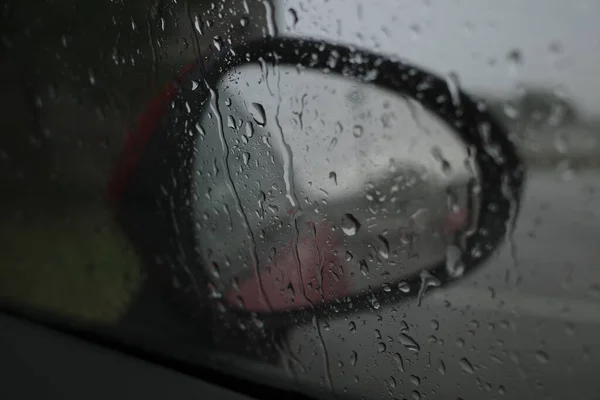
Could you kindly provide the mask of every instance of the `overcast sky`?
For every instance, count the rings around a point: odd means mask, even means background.
[[[414,63],[441,73],[456,71],[464,88],[474,91],[502,94],[513,92],[519,83],[548,87],[559,86],[585,115],[600,115],[600,6],[600,1],[594,0],[453,0],[371,0],[367,1],[357,0],[281,0],[275,4],[280,34],[323,38],[353,44],[404,57]],[[516,50],[523,56],[517,67],[508,55]],[[293,28],[289,8],[293,8],[297,15],[297,22]]]

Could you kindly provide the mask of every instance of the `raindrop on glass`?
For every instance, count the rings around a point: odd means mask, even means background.
[[[219,51],[220,51],[222,47],[223,41],[221,37],[219,36],[215,36],[213,39],[213,44],[218,52]]]
[[[403,334],[400,334],[400,343],[409,350],[412,351],[417,352],[421,349],[419,345],[412,337],[405,333],[401,333]]]
[[[537,350],[535,354],[536,358],[540,364],[545,364],[548,362],[549,358],[547,353],[541,350]]]
[[[329,174],[329,178],[333,180],[334,184],[337,185],[337,174],[333,171],[332,170]]]
[[[353,333],[356,331],[356,323],[354,321],[350,321],[349,324],[349,331]]]
[[[360,266],[359,268],[361,272],[364,276],[368,276],[369,272],[369,268],[367,262],[363,259],[364,260],[360,260]]]
[[[350,251],[346,251],[345,255],[345,259],[346,261],[350,261],[352,260],[354,256],[353,255]]]
[[[351,214],[344,214],[341,221],[341,228],[344,234],[348,236],[354,236],[359,230],[361,225],[355,217]]]
[[[236,128],[236,124],[234,119],[233,116],[229,115],[228,117],[227,115],[227,126],[230,128],[234,129]]]
[[[441,375],[445,375],[446,368],[444,362],[442,361],[440,361],[439,365],[437,369],[437,370]]]
[[[387,259],[389,258],[389,243],[386,238],[380,235],[376,238],[378,238],[378,250],[379,254],[382,258]]]
[[[467,373],[471,374],[474,373],[474,369],[470,361],[465,358],[461,358],[458,363],[462,370]]]
[[[455,107],[459,107],[461,105],[460,96],[460,83],[458,75],[456,72],[450,72],[446,77],[446,82],[452,101],[452,102]]]
[[[440,280],[427,271],[423,270],[420,274],[421,284],[417,297],[419,307],[423,297],[425,293],[429,287],[437,287],[441,284]]]
[[[294,28],[298,21],[298,17],[297,12],[293,8],[289,8],[286,13],[286,17],[287,25],[292,29]]]
[[[242,155],[243,163],[247,166],[249,164],[250,160],[250,153],[246,152],[245,151]]]
[[[398,367],[401,372],[405,372],[404,363],[402,356],[398,353],[394,353],[393,357],[392,357],[394,362]]]
[[[362,137],[362,136],[364,132],[364,128],[360,125],[354,125],[352,130],[353,136],[357,138]]]
[[[210,269],[211,273],[215,278],[219,279],[220,277],[220,270],[219,266],[216,262],[212,262],[210,265]]]
[[[462,261],[462,250],[455,245],[448,245],[446,249],[446,269],[449,275],[454,278],[457,278],[463,275],[464,271],[464,265]]]
[[[266,123],[266,115],[265,110],[262,104],[254,102],[253,102],[249,110],[255,122],[260,126],[264,126]]]
[[[410,291],[410,287],[406,281],[402,281],[398,283],[398,288],[401,292],[405,293],[409,293]]]
[[[254,128],[252,123],[251,122],[247,122],[245,128],[245,136],[248,138],[252,138],[254,134]]]
[[[411,222],[416,229],[420,232],[425,231],[430,221],[430,213],[428,209],[424,208],[419,208],[416,212],[412,214],[410,218]]]
[[[202,24],[198,15],[195,15],[194,18],[194,27],[197,32],[199,35],[203,35],[203,33]]]
[[[513,68],[519,67],[523,62],[523,55],[521,50],[519,49],[512,49],[507,53],[506,58],[507,60]]]

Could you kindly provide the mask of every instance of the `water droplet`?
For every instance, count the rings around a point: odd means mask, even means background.
[[[345,259],[346,261],[350,261],[352,260],[354,256],[353,255],[350,251],[346,251],[345,255]]]
[[[421,33],[421,26],[417,24],[411,24],[409,27],[409,28],[411,32],[412,39],[414,40],[418,39]]]
[[[242,17],[240,20],[240,24],[242,27],[246,27],[249,21],[250,20],[246,17]]]
[[[412,214],[410,218],[411,222],[418,232],[422,232],[426,230],[430,222],[430,213],[428,209],[424,208],[419,208],[416,212]]]
[[[220,51],[222,47],[223,41],[221,37],[219,36],[215,36],[213,39],[213,44],[218,52],[219,51]]]
[[[400,281],[397,286],[400,291],[404,293],[409,293],[410,291],[410,287],[406,281]]]
[[[242,155],[243,163],[247,166],[249,164],[250,160],[250,153],[246,152],[245,151]]]
[[[357,362],[357,358],[358,356],[355,350],[351,352],[350,361],[352,366],[355,366]]]
[[[411,375],[410,380],[410,381],[413,385],[418,386],[420,385],[421,381],[419,377],[415,375]]]
[[[298,16],[296,10],[292,8],[289,8],[286,13],[286,21],[288,26],[292,29],[294,28],[298,21]]]
[[[379,353],[382,353],[386,351],[386,347],[385,343],[381,342],[379,342],[377,346],[377,349]]]
[[[405,372],[404,363],[402,356],[398,353],[394,353],[393,357],[392,357],[394,362],[398,367],[401,372]]]
[[[361,226],[355,217],[351,214],[346,213],[342,218],[341,223],[341,228],[344,234],[348,236],[354,236],[359,230]]]
[[[253,317],[252,319],[255,326],[256,327],[259,329],[263,329],[264,327],[264,322],[256,317]]]
[[[462,261],[462,250],[457,246],[453,245],[449,245],[446,249],[446,269],[449,275],[454,278],[457,278],[463,275],[464,271],[464,265]]]
[[[246,124],[245,129],[245,136],[248,138],[252,138],[254,134],[254,128],[252,123],[248,121]]]
[[[518,118],[520,114],[519,109],[512,104],[508,102],[506,102],[505,104],[504,102],[502,109],[503,109],[503,113],[508,119],[513,120],[517,119]]]
[[[437,370],[441,375],[445,375],[446,368],[444,362],[442,361],[440,361],[439,365],[437,369]]]
[[[333,180],[335,185],[337,185],[337,174],[333,171],[332,170],[329,174],[329,178]]]
[[[371,304],[374,309],[377,310],[380,308],[380,304],[377,299],[376,299],[374,295],[371,299]]]
[[[209,282],[207,286],[208,286],[208,294],[209,298],[214,299],[220,299],[222,296],[217,287],[214,283],[210,282]]]
[[[474,369],[471,363],[465,358],[461,358],[458,363],[462,370],[466,372],[467,373],[472,374],[474,373]]]
[[[421,284],[417,297],[419,307],[421,304],[422,298],[429,287],[437,287],[441,284],[440,280],[427,271],[423,270],[420,274]]]
[[[446,77],[446,82],[452,101],[452,102],[455,107],[459,107],[461,105],[460,96],[460,83],[458,75],[456,72],[450,72]]]
[[[436,161],[438,161],[441,167],[442,171],[445,175],[450,175],[452,171],[452,167],[451,165],[444,156],[441,149],[437,146],[434,146],[431,150],[432,155]]]
[[[421,399],[421,395],[420,394],[417,390],[413,390],[411,394],[414,400],[419,400]]]
[[[260,126],[265,126],[266,122],[266,115],[265,110],[262,104],[254,102],[253,102],[249,110],[255,122]]]
[[[519,66],[523,63],[523,55],[521,50],[519,49],[513,49],[508,52],[506,57],[508,62],[510,63],[513,68],[515,68]]]
[[[340,55],[338,51],[334,50],[333,50],[330,54],[326,63],[328,67],[332,69],[336,67],[339,60]],[[343,128],[340,122],[339,121],[336,123],[335,134],[338,135],[342,132]]]
[[[554,54],[558,54],[562,53],[563,49],[563,45],[560,41],[554,40],[549,44],[548,49],[549,51]]]
[[[380,235],[377,236],[379,242],[378,247],[378,251],[381,257],[385,259],[389,259],[389,243],[386,238]]]
[[[277,36],[277,30],[278,32],[276,21],[276,17],[274,9],[274,5],[273,5],[271,0],[263,0],[262,2],[264,6],[266,14],[267,26],[268,35],[271,37]]]
[[[233,116],[229,115],[227,118],[227,126],[230,128],[234,129],[236,128],[236,124],[234,119]]]
[[[353,134],[353,136],[357,138],[362,137],[362,136],[364,132],[364,128],[360,125],[354,125],[352,130]]]
[[[194,19],[194,27],[197,32],[199,35],[203,35],[202,23],[199,16],[195,14]]]
[[[218,264],[216,262],[212,262],[210,265],[210,269],[211,273],[215,278],[219,279],[220,277],[220,268]]]
[[[290,282],[287,287],[287,291],[290,297],[290,298],[294,299],[296,295],[294,287],[292,283]]]
[[[356,323],[354,321],[350,321],[349,324],[349,330],[351,333],[355,333],[356,331]]]
[[[400,343],[404,346],[409,350],[415,352],[416,352],[420,351],[420,347],[419,345],[412,337],[405,333],[401,333],[403,334],[400,334]]]
[[[329,151],[333,150],[336,146],[338,142],[338,139],[335,137],[333,137],[330,142],[328,148]]]
[[[193,80],[191,82],[192,85],[191,90],[194,91],[199,87],[199,83],[197,81]]]
[[[409,331],[409,327],[406,321],[402,320],[399,325],[400,325],[400,332],[405,332]]]
[[[369,270],[367,262],[363,259],[358,263],[360,264],[359,268],[361,272],[364,276],[368,276],[369,272]]]
[[[545,364],[548,362],[549,358],[547,353],[541,350],[537,350],[535,354],[536,358],[541,364]]]
[[[390,388],[395,389],[397,387],[397,383],[395,378],[391,376],[388,381],[388,386],[389,384]]]

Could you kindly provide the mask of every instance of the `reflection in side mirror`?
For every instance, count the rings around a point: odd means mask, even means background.
[[[486,259],[503,240],[517,211],[524,170],[511,142],[482,104],[474,102],[451,83],[412,66],[354,49],[317,42],[277,38],[224,50],[185,76],[165,122],[169,131],[164,148],[176,149],[162,186],[175,224],[174,236],[193,239],[193,245],[177,247],[185,269],[207,281],[209,297],[222,309],[273,315],[301,315],[303,311],[343,312],[422,295],[429,286],[439,286],[469,272]]]
[[[289,310],[325,302],[339,302],[343,297],[367,294],[370,288],[388,287],[445,261],[448,248],[456,250],[454,238],[466,229],[469,222],[469,184],[479,180],[463,141],[437,117],[413,100],[401,97],[388,90],[333,74],[286,65],[274,66],[245,64],[226,73],[217,84],[218,101],[212,109],[205,108],[198,123],[204,133],[196,144],[195,170],[210,172],[215,164],[224,174],[204,173],[195,175],[194,183],[198,198],[195,208],[196,233],[209,269],[224,264],[214,285],[230,305],[239,305],[250,311]],[[225,166],[221,159],[223,141],[229,145],[229,159]]]

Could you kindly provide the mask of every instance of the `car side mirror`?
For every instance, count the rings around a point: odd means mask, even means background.
[[[153,157],[144,156],[146,185],[151,186],[164,216],[159,228],[168,243],[157,246],[168,255],[170,269],[183,283],[176,290],[185,290],[224,311],[272,320],[301,320],[316,314],[331,315],[371,308],[421,296],[428,288],[442,286],[473,271],[495,251],[507,234],[517,212],[524,178],[524,167],[502,126],[488,113],[484,104],[469,97],[455,83],[402,61],[353,48],[318,41],[283,38],[271,38],[224,48],[185,73],[172,88],[152,135]]]

